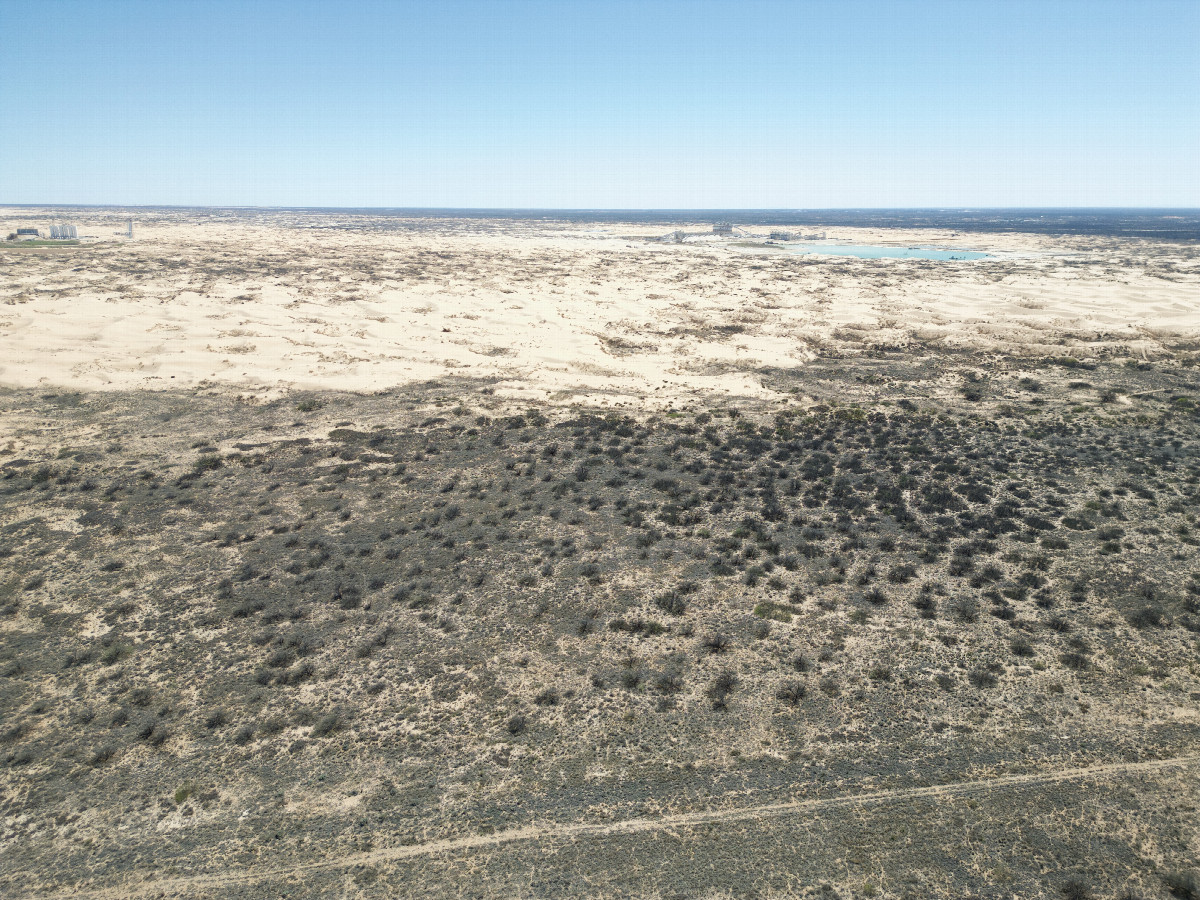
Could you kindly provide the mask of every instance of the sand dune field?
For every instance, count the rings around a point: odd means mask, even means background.
[[[219,386],[267,396],[294,389],[375,390],[450,376],[493,379],[501,394],[531,399],[582,400],[615,406],[664,406],[702,396],[767,397],[761,370],[794,368],[821,354],[863,355],[882,349],[961,348],[984,354],[1154,357],[1189,348],[1200,329],[1200,256],[1194,247],[1103,239],[840,228],[828,231],[827,243],[880,243],[984,250],[994,258],[952,262],[797,255],[752,239],[708,239],[673,245],[646,241],[670,229],[644,225],[577,225],[553,222],[403,219],[321,213],[138,211],[132,241],[115,236],[125,221],[120,212],[81,211],[72,219],[97,242],[62,248],[0,248],[5,277],[0,285],[0,384],[96,390]],[[61,217],[62,211],[0,208],[4,230]]]

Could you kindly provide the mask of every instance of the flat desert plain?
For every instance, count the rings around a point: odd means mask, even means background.
[[[765,239],[770,221],[725,238],[699,234],[712,224],[390,216],[344,211],[136,210],[133,239],[121,237],[129,210],[0,208],[4,231],[69,219],[86,238],[64,246],[0,245],[0,887],[3,897],[954,898],[965,897],[1190,898],[1200,890],[1200,246],[1131,238],[828,227],[825,242],[985,251],[979,260],[862,259],[804,252]],[[697,233],[681,244],[652,240],[679,227]]]

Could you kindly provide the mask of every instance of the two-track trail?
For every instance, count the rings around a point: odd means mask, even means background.
[[[946,784],[882,790],[822,798],[787,801],[624,820],[606,823],[559,823],[531,824],[491,834],[474,834],[416,844],[387,847],[294,865],[253,867],[234,872],[163,877],[145,881],[86,886],[75,889],[52,888],[53,895],[108,900],[198,892],[220,895],[222,888],[266,882],[317,872],[376,865],[412,858],[442,856],[524,842],[559,842],[658,831],[668,832],[698,826],[765,820],[803,813],[812,816],[842,809],[923,799],[936,800],[1006,791],[1027,786],[1150,773],[1200,764],[1200,753],[1165,759],[1092,765],[1032,773],[1005,775]],[[44,898],[46,890],[25,895]]]

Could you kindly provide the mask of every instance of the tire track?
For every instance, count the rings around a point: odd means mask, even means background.
[[[631,819],[610,823],[560,823],[527,825],[492,834],[478,834],[354,853],[326,860],[279,867],[262,866],[231,873],[194,875],[79,889],[52,888],[24,895],[31,900],[53,895],[106,900],[120,900],[186,891],[218,891],[224,887],[311,873],[489,848],[516,843],[544,840],[562,842],[574,839],[682,829],[695,826],[777,818],[796,813],[817,813],[867,805],[923,799],[947,799],[1029,786],[1155,772],[1175,768],[1184,768],[1200,763],[1200,753],[1158,760],[1066,768],[1047,772],[1005,775],[941,785],[891,789],[847,795]]]

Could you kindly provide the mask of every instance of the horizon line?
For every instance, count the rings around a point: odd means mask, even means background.
[[[159,203],[20,203],[0,201],[0,208],[182,209],[287,210],[382,210],[504,212],[664,212],[681,213],[744,212],[883,212],[1046,211],[1069,212],[1124,211],[1168,211],[1200,214],[1200,206],[1028,206],[944,205],[922,206],[834,206],[812,207],[607,207],[591,206],[569,207],[519,206],[402,206],[215,204]]]

